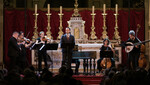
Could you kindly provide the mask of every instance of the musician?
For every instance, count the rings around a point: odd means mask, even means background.
[[[71,35],[70,30],[70,28],[68,27],[64,30],[66,31],[66,35],[65,33],[61,38],[60,42],[62,50],[62,58],[63,56],[62,61],[62,66],[66,66],[67,68],[71,68],[72,54],[75,43],[75,39],[73,35]]]
[[[8,55],[10,59],[10,66],[9,70],[11,70],[18,65],[17,62],[17,60],[20,55],[20,48],[18,44],[17,43],[17,39],[19,34],[16,30],[15,32],[13,32],[12,36],[9,40],[8,45]]]
[[[32,41],[29,41],[29,39],[26,39],[24,36],[24,32],[20,31],[19,33],[18,40],[18,44],[21,49],[20,54],[20,55],[17,62],[18,62],[19,67],[23,70],[28,66],[26,65],[30,65],[29,64],[26,57],[26,47],[27,49],[30,45],[31,47]]]
[[[132,68],[135,69],[138,67],[138,61],[140,54],[140,45],[135,45],[132,51],[128,53],[128,64],[130,70]],[[136,37],[135,36],[135,32],[132,30],[130,30],[129,33],[129,39],[125,42],[130,42],[134,44],[135,43],[142,42]],[[132,64],[131,65],[131,63],[132,63]]]
[[[109,46],[110,40],[109,42],[109,38],[108,40],[107,38],[103,40],[103,44],[101,48],[100,47],[100,51],[113,51],[114,54],[116,52],[111,48],[113,47]],[[98,73],[102,70],[101,64],[100,66],[102,59],[103,61],[103,56],[100,56],[100,59],[97,61],[97,65]],[[113,58],[111,58],[111,60],[112,66],[110,67],[114,67],[115,66],[115,62]]]
[[[42,64],[42,57],[44,59],[45,67],[46,68],[48,68],[47,61],[47,56],[46,49],[44,48],[40,50],[39,48],[38,53],[38,70],[41,71],[42,69],[41,62]],[[39,36],[41,37],[37,38],[36,42],[40,44],[42,44],[42,45],[47,43],[47,41],[44,41],[45,39],[44,31],[41,31],[39,34]]]

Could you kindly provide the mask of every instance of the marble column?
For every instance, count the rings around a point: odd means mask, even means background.
[[[3,64],[3,0],[0,0],[0,70],[2,68]]]
[[[149,25],[150,19],[149,21],[150,13],[150,1],[149,0],[145,0],[145,40],[150,40],[150,23]],[[145,45],[146,49],[145,47],[146,53],[146,54],[148,57],[147,61],[148,59],[148,63],[147,70],[150,66],[150,43],[146,43]]]

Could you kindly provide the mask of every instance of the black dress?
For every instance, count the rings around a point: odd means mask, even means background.
[[[102,70],[102,66],[101,68],[100,64],[103,59],[102,55],[99,60],[97,62],[97,68],[99,71],[99,72]],[[102,47],[101,46],[100,51],[112,51],[110,47],[105,47],[103,44]],[[115,65],[115,60],[114,62],[113,55],[111,59],[112,66],[110,67],[114,67]]]

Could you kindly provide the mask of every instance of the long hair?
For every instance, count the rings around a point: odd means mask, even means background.
[[[103,45],[106,40],[108,41],[107,45],[109,45],[110,42],[108,38],[105,38],[103,41]]]

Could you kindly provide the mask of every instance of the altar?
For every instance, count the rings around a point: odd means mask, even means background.
[[[47,53],[50,57],[52,61],[53,62],[49,62],[48,60],[48,64],[50,69],[54,69],[54,72],[56,68],[57,70],[61,67],[62,59],[62,54],[60,46],[60,43],[57,50],[47,50]],[[78,45],[78,51],[84,51],[82,52],[87,51],[95,51],[96,53],[96,60],[95,58],[96,64],[96,68],[97,66],[97,61],[100,57],[100,48],[102,45],[102,43],[85,43],[87,44],[80,43],[76,44],[78,43],[75,44]],[[115,61],[115,63],[116,65],[121,64],[122,57],[120,56],[122,56],[121,53],[121,47],[115,47],[115,49],[114,47],[115,51],[118,56],[116,56],[114,55],[113,57]],[[34,65],[38,64],[35,62],[37,62],[36,60],[37,56],[35,51],[33,49],[32,52],[32,65],[36,66]],[[79,70],[82,69],[83,71],[83,61],[84,60],[80,59],[80,65]],[[44,65],[44,62],[42,62],[42,65]],[[92,62],[93,64],[93,61]]]

